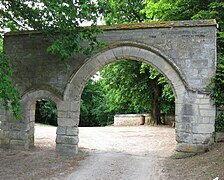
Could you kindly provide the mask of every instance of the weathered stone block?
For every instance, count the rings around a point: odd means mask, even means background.
[[[59,118],[66,118],[68,113],[66,112],[68,111],[58,111],[58,114],[57,114]]]
[[[206,109],[208,110],[200,110],[200,115],[203,117],[215,117],[215,112],[216,111],[212,110]]]
[[[77,145],[79,141],[79,140],[78,136],[72,136],[60,135],[58,134],[56,139],[56,143],[61,144],[62,144]]]
[[[200,102],[202,104],[209,104],[210,105],[211,104],[210,99],[211,98],[203,98],[205,99],[201,99]]]
[[[195,117],[189,116],[182,116],[181,119],[182,117],[182,121],[184,124],[188,123],[188,124],[193,122],[194,118]]]
[[[71,111],[76,112],[76,111],[80,111],[80,102],[78,101],[72,101],[71,104]]]
[[[4,148],[9,147],[10,143],[10,140],[7,138],[3,138],[5,139],[0,139],[0,147]]]
[[[201,109],[210,110],[211,108],[212,107],[208,104],[200,104],[199,107]]]
[[[79,131],[78,127],[67,127],[66,130],[66,135],[71,136],[78,136]]]
[[[73,119],[79,119],[79,114],[80,116],[79,112],[74,112],[70,111],[70,113],[69,111],[67,117]]]
[[[209,144],[207,143],[211,142],[212,136],[212,134],[193,134],[193,143],[196,144]]]
[[[196,133],[201,134],[210,134],[214,132],[214,124],[192,124],[193,128],[192,126],[192,132],[198,134]]]
[[[78,121],[79,119],[65,118],[58,118],[58,125],[61,126],[77,126],[79,122]]]
[[[66,131],[67,127],[59,126],[57,128],[56,134],[65,135],[66,133]]]
[[[56,144],[56,151],[59,153],[71,155],[75,155],[78,154],[78,146],[76,145],[60,144]]]
[[[5,130],[5,131],[9,130],[9,126],[8,122],[4,121],[0,123],[0,129]]]
[[[25,123],[13,122],[15,123],[10,123],[9,125],[9,129],[13,131],[28,131],[30,129],[30,125]]]
[[[58,112],[65,111],[63,112],[70,111],[70,102],[68,101],[64,101],[60,102],[60,104],[58,106]]]
[[[209,145],[195,144],[194,144],[178,143],[176,147],[176,151],[180,152],[193,153],[198,153],[207,151],[209,149]]]
[[[19,140],[28,140],[29,136],[28,132],[20,131],[10,131],[9,136],[10,139]]]
[[[0,114],[0,121],[6,121],[6,119],[5,115]]]
[[[183,123],[177,123],[175,124],[176,130],[182,132],[191,133],[191,127],[192,127],[191,123],[181,122]]]
[[[190,143],[191,145],[192,141],[192,134],[191,133],[179,132],[179,130],[176,134],[176,141],[179,143]]]
[[[182,113],[180,114],[185,115],[194,115],[194,113],[193,106],[190,104],[184,104],[182,109]]]
[[[29,146],[28,141],[22,140],[10,140],[10,147],[11,149],[22,150],[28,150],[29,148]]]

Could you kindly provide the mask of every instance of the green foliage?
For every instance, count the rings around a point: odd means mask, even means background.
[[[224,106],[224,56],[218,56],[219,59],[218,62],[216,74],[211,85],[212,87],[213,92],[212,92],[211,96],[214,100],[215,101],[215,105],[218,107],[220,107]]]
[[[147,113],[151,110],[151,105],[148,101],[152,95],[150,88],[150,80],[147,75],[147,73],[140,73],[141,62],[125,60],[121,60],[121,61],[110,64],[103,69],[102,69],[100,73],[102,78],[101,81],[103,87],[106,94],[106,99],[108,111],[119,114],[120,113]]]
[[[154,99],[156,99],[161,103],[160,105],[166,113],[170,112],[174,112],[174,96],[170,87],[168,83],[161,83],[166,80],[165,77],[162,81],[162,75],[151,67],[143,72],[141,65],[142,63],[135,62],[141,66],[137,66],[131,67],[136,71],[134,72],[130,71],[121,66],[121,69],[118,68],[118,73],[120,77],[124,77],[127,81],[124,81],[123,87],[117,87],[113,85],[109,84],[111,89],[107,91],[109,95],[107,95],[107,100],[111,105],[109,109],[111,111],[116,109],[117,114],[120,110],[122,114],[123,113],[136,113],[145,112],[149,113],[153,109],[158,109],[155,111],[160,112],[159,106],[155,106],[156,103]],[[147,4],[140,0],[136,1],[130,0],[110,0],[106,2],[102,0],[101,4],[103,11],[104,18],[107,24],[127,23],[147,21],[145,11],[142,10],[146,8]],[[113,75],[117,80],[114,84],[119,83],[119,81],[123,82],[114,72]],[[129,73],[136,77],[131,79]],[[145,82],[140,81],[143,76],[143,78]],[[112,71],[109,68],[106,72]],[[160,98],[161,93],[160,92],[162,88],[162,95]],[[124,74],[119,73],[123,72]],[[151,102],[154,100],[154,103]]]
[[[19,99],[20,101],[20,95],[19,93],[14,86],[11,77],[13,72],[9,61],[5,56],[3,53],[2,44],[2,39],[0,39],[0,80],[0,104],[1,102],[6,111],[7,110],[11,109],[16,119],[20,119],[20,104]]]
[[[224,2],[221,0],[175,0],[144,0],[145,6],[141,13],[145,13],[148,20],[146,21],[153,21],[151,20],[158,21],[176,20],[199,19],[216,19],[219,25],[217,36],[218,63],[217,68],[216,74],[211,85],[212,89],[211,97],[213,98],[217,107],[222,107],[224,103],[223,98],[224,100],[224,95],[223,91],[224,87]],[[216,130],[220,130],[223,129],[223,115],[222,113],[217,117],[216,124]]]
[[[156,0],[158,1],[152,0],[146,0],[144,1],[145,7],[141,12],[145,13],[148,20],[159,21],[179,20],[185,20],[190,19],[195,15],[201,11],[206,11],[209,7],[210,3],[214,3],[214,0],[205,0],[207,1],[201,0]],[[218,2],[222,2],[220,1],[215,1]],[[206,19],[205,16],[204,19]]]
[[[102,0],[98,0],[98,2],[100,6],[101,12],[103,16],[106,23],[107,24],[127,23],[137,22],[141,22],[144,21],[145,17],[145,14],[140,11],[144,8],[143,0],[107,0],[109,1]]]
[[[46,37],[50,39],[53,43],[48,49],[48,52],[58,55],[64,60],[76,54],[82,53],[88,56],[89,55],[98,48],[103,46],[103,43],[97,39],[98,34],[102,32],[96,26],[97,19],[99,15],[99,6],[91,0],[79,1],[65,0],[67,1],[57,0],[15,0],[1,0],[0,5],[0,35],[2,35],[6,29],[10,29],[11,31],[26,30],[30,30],[30,29],[42,31]],[[0,68],[0,101],[3,101],[4,108],[8,110],[10,105],[14,114],[18,118],[19,116],[19,94],[13,86],[11,78],[12,73],[12,69],[6,57],[2,53],[2,45],[1,43]],[[91,22],[91,27],[87,28],[80,27],[80,23],[87,22],[87,21]]]
[[[173,93],[171,96],[172,91],[169,85],[166,81],[163,76],[149,66],[144,63],[136,61],[126,60],[121,60],[114,63],[109,64],[100,71],[100,79],[96,81],[91,79],[88,82],[82,94],[81,101],[80,126],[99,126],[111,124],[113,123],[113,118],[115,114],[124,113],[149,113],[152,108],[152,102],[151,104],[153,94],[152,87],[152,79],[150,75],[150,68],[152,72],[152,78],[157,72],[160,77],[159,82],[161,84],[166,83],[165,84],[163,91],[170,95],[170,99],[164,94],[160,100],[163,111],[167,113],[173,113],[173,108],[169,107],[174,105],[174,100]]]
[[[221,112],[216,119],[215,124],[215,131],[218,132],[224,132],[224,112]]]
[[[44,99],[41,99],[36,102],[35,121],[36,122],[57,126],[57,109],[56,105],[52,101]]]
[[[53,41],[53,43],[48,49],[48,51],[54,54],[60,55],[61,59],[66,59],[75,54],[82,53],[89,55],[98,48],[102,46],[102,42],[97,39],[97,35],[102,32],[96,26],[97,19],[99,15],[99,8],[96,3],[90,0],[81,1],[77,1],[67,0],[68,1],[56,0],[51,1],[47,0],[32,0],[34,1],[24,0],[25,1],[17,0],[12,1],[10,0],[2,0],[0,3],[1,12],[0,25],[0,29],[9,28],[13,31],[14,30],[24,30],[31,29],[38,30],[42,31],[45,35]],[[80,27],[80,23],[87,22],[87,21],[91,22],[91,27],[87,28]]]
[[[106,112],[105,94],[99,81],[93,81],[91,78],[87,83],[83,91],[81,98],[81,104],[80,121],[79,126],[103,126],[108,125],[113,123],[113,114]]]
[[[156,82],[157,84],[162,85],[162,95],[159,101],[161,102],[162,110],[166,113],[172,113],[174,108],[174,96],[172,90],[164,77],[157,71],[150,66],[144,63],[135,61],[127,60],[123,60],[110,64],[101,70],[101,75],[102,79],[100,81],[103,87],[106,94],[106,99],[108,110],[109,112],[118,113],[149,113],[152,109],[152,103],[153,96],[152,83],[157,77]]]
[[[175,108],[175,97],[172,89],[166,78],[160,73],[148,64],[142,63],[140,71],[142,73],[146,73],[144,72],[149,71],[149,78],[153,80],[156,80],[156,83],[161,86],[162,91],[160,99],[159,98],[161,110],[165,113],[172,114],[174,114]]]

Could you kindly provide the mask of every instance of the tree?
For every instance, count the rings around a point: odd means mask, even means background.
[[[36,30],[40,31],[54,43],[48,48],[49,52],[60,56],[63,61],[74,55],[80,53],[82,53],[88,56],[95,50],[101,46],[102,42],[97,40],[97,35],[102,31],[95,26],[99,15],[99,9],[98,5],[90,0],[51,0],[53,1],[45,0],[32,0],[34,1],[26,0],[1,0],[0,5],[0,26],[1,36],[5,30],[17,31],[22,30]],[[10,106],[18,119],[19,109],[19,95],[14,87],[11,79],[12,69],[6,56],[1,51],[0,60],[0,99],[7,110]],[[80,24],[88,21],[91,22],[91,26],[87,28],[81,27]]]
[[[215,100],[215,105],[219,108],[224,108],[224,98],[223,94],[224,84],[224,2],[221,0],[206,0],[208,1],[200,0],[178,0],[174,1],[164,0],[160,0],[156,1],[152,0],[145,0],[145,7],[142,11],[142,13],[145,13],[147,18],[150,20],[162,21],[173,20],[201,19],[216,19],[219,25],[217,36],[217,52],[218,50],[217,59],[217,69],[216,74],[210,86],[212,91],[211,92],[211,97]],[[224,130],[224,112],[222,111],[219,115],[216,120],[216,130]]]
[[[44,124],[48,124],[52,125],[57,126],[57,108],[55,103],[50,100],[46,99],[41,99],[36,102],[35,120],[35,122],[43,123]]]
[[[96,80],[90,79],[87,83],[83,91],[81,98],[81,104],[80,121],[79,126],[103,126],[108,125],[113,123],[113,115],[112,113],[107,111],[106,102],[106,97],[105,99],[106,94],[103,89],[102,85],[101,80]]]
[[[160,117],[160,109],[167,113],[174,113],[174,96],[170,87],[165,78],[159,73],[151,67],[151,66],[141,62],[128,60],[121,60],[119,61],[108,65],[100,71],[101,77],[100,81],[102,85],[104,91],[106,95],[106,103],[107,111],[114,113],[143,113],[145,114],[151,112],[153,118],[158,118],[154,122],[161,123],[159,117]],[[168,94],[170,95],[168,98]],[[167,93],[170,92],[171,94]]]
[[[73,0],[51,0],[53,1],[45,0],[32,0],[34,1],[26,0],[12,0],[2,0],[0,4],[1,10],[0,28],[2,29],[9,28],[13,31],[18,30],[25,30],[32,29],[41,31],[47,36],[53,40],[53,43],[48,49],[49,52],[60,55],[62,59],[66,59],[71,56],[79,53],[83,53],[88,55],[92,52],[97,48],[101,46],[101,42],[97,40],[97,36],[101,31],[97,28],[96,24],[98,16],[99,16],[98,5],[90,0],[83,0],[79,1]],[[81,27],[80,24],[87,21],[91,22],[91,26],[88,28]],[[59,33],[56,37],[55,33]]]
[[[174,108],[174,96],[172,92],[172,90],[166,80],[163,77],[163,83],[159,83],[163,76],[154,69],[151,67],[143,63],[139,63],[143,65],[139,67],[138,72],[141,72],[148,75],[147,78],[149,79],[149,83],[148,88],[145,88],[145,91],[149,91],[151,92],[151,96],[147,98],[147,104],[151,104],[151,108],[147,110],[150,112],[151,110],[151,116],[153,120],[156,124],[161,124],[160,114],[161,110],[161,105],[163,104],[164,109],[168,110],[165,112],[172,112],[171,109],[173,110]],[[146,4],[141,0],[127,0],[123,1],[119,0],[114,0],[106,1],[106,2],[102,0],[103,1],[100,1],[103,8],[102,12],[105,18],[107,24],[127,23],[147,21],[146,17],[146,13],[142,10],[145,9]],[[161,103],[162,98],[172,100],[167,102],[168,101],[163,101],[163,103]],[[172,98],[164,98],[168,94],[172,96]],[[131,82],[137,86],[138,81],[136,81]],[[129,88],[132,90],[134,88],[132,84]],[[170,92],[168,93],[164,93],[165,89]],[[144,67],[144,70],[141,68]],[[137,73],[138,75],[139,77],[139,73]]]
[[[100,82],[106,95],[106,106],[108,112],[117,113],[148,113],[151,109],[151,105],[148,101],[152,95],[152,92],[148,86],[151,86],[150,80],[147,75],[147,73],[141,73],[139,70],[141,66],[141,62],[125,60],[123,60],[110,64],[103,68],[100,72],[101,77]]]
[[[106,23],[106,24],[110,25],[111,24],[124,23],[141,22],[145,20],[146,18],[145,14],[141,12],[145,5],[143,4],[144,0],[107,0],[109,1],[102,0],[98,0],[98,2],[100,6],[100,11],[102,14]]]

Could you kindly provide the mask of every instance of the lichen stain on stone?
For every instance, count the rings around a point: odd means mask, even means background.
[[[176,21],[158,22],[145,22],[141,23],[123,24],[119,24],[108,26],[107,25],[99,26],[102,30],[121,30],[138,29],[156,28],[164,28],[181,27],[197,27],[206,26],[216,26],[217,24],[215,19],[211,19],[209,20],[198,20],[180,21]]]
[[[217,23],[215,19],[210,19],[208,20],[194,20],[176,21],[158,22],[145,22],[139,23],[123,24],[107,25],[103,25],[97,26],[101,29],[105,31],[114,30],[124,30],[141,29],[160,28],[164,28],[183,27],[194,27],[213,26],[217,26]],[[29,31],[21,31],[13,32],[9,32],[5,34],[6,36],[11,35],[17,35],[36,34],[40,34],[43,32],[39,31],[27,30]],[[89,28],[92,26],[88,26],[84,28]]]

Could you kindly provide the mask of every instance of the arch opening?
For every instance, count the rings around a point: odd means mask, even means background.
[[[47,149],[55,149],[56,145],[55,141],[56,139],[57,116],[57,109],[56,104],[52,101],[48,99],[39,99],[34,103],[36,108],[30,111],[35,111],[35,113],[31,113],[32,115],[35,114],[35,126],[30,128],[34,128],[34,145],[36,148]]]
[[[151,96],[150,87],[152,81],[149,77],[149,72],[140,72],[141,65],[144,66],[149,65],[135,60],[118,60],[105,66],[100,71],[100,76],[92,78],[87,82],[81,96],[81,102],[79,126],[79,146],[83,148],[110,151],[110,150],[117,151],[121,151],[129,153],[150,153],[151,150],[150,143],[156,143],[151,138],[147,139],[148,136],[154,136],[156,140],[162,142],[156,146],[158,151],[167,145],[170,144],[168,151],[173,151],[176,145],[174,129],[170,128],[175,120],[173,115],[166,116],[160,112],[159,116],[164,125],[170,124],[167,126],[163,126],[162,130],[155,126],[146,126],[155,124],[152,120],[150,111],[151,105]],[[131,84],[134,86],[133,82],[139,81],[140,82],[135,84],[142,86],[135,89],[135,93],[141,94],[134,103],[130,102],[132,101],[130,96],[126,96],[124,101],[125,91],[122,91],[118,96],[119,91],[112,94],[114,90],[120,88],[116,86],[113,90],[109,91],[108,84],[102,84],[107,77],[112,77],[105,83],[116,83],[120,86],[126,85],[127,93],[132,89]],[[108,125],[114,124],[114,116],[117,114],[122,114],[123,118],[119,121],[124,123],[115,123],[115,126],[107,126]],[[121,73],[128,73],[128,68],[130,71],[131,77],[125,81]],[[102,91],[107,91],[103,93],[110,94],[109,100],[102,96]],[[111,110],[104,108],[109,105],[115,106]],[[106,89],[102,89],[97,86],[107,85]],[[142,88],[148,92],[143,95]],[[145,144],[144,148],[138,145],[139,144]],[[108,71],[114,71],[109,75],[107,75]],[[89,112],[90,117],[84,117]],[[107,127],[93,127],[91,126],[105,126]],[[96,139],[90,143],[89,139]],[[143,67],[144,68],[151,68],[151,66]],[[129,84],[124,84],[132,80]],[[139,76],[138,79],[134,77]],[[117,100],[121,102],[116,103]],[[160,137],[164,137],[161,140]],[[125,145],[125,148],[121,145]],[[101,95],[102,99],[99,96]]]
[[[183,76],[179,70],[175,67],[175,63],[170,59],[157,50],[153,48],[149,47],[145,47],[126,45],[116,46],[101,52],[97,54],[86,62],[72,77],[66,88],[64,95],[64,100],[71,103],[76,104],[76,108],[75,117],[72,118],[73,123],[77,129],[80,119],[80,107],[81,95],[86,84],[89,79],[97,72],[102,68],[108,64],[115,62],[121,59],[126,59],[138,61],[143,62],[150,65],[157,70],[163,75],[165,76],[172,88],[175,95],[175,121],[180,123],[181,115],[177,114],[177,110],[181,109],[185,97],[186,91],[186,87],[187,83],[185,81]],[[76,147],[77,148],[78,143],[77,142]]]
[[[107,49],[97,54],[87,61],[72,77],[65,90],[64,96],[64,100],[71,99],[75,100],[79,99],[87,81],[97,72],[106,65],[121,59],[127,59],[132,60],[141,61],[147,64],[149,64],[163,75],[168,80],[170,84],[173,89],[176,99],[181,99],[184,91],[189,88],[187,83],[184,77],[173,61],[158,50],[154,48],[146,46],[141,45],[141,47],[128,45],[122,45],[124,46],[113,47],[109,50]]]
[[[103,68],[87,82],[81,96],[80,119],[79,126],[100,126],[109,125],[114,123],[114,116],[117,114],[142,114],[146,120],[145,124],[151,125],[158,124],[174,124],[175,97],[172,89],[165,77],[149,65],[142,62],[131,60],[125,60],[121,59],[116,62],[110,63]]]
[[[21,104],[26,112],[23,113],[24,118],[23,122],[27,127],[27,138],[25,148],[29,149],[30,147],[34,147],[51,149],[55,149],[55,141],[51,141],[56,139],[56,131],[58,122],[57,113],[58,115],[57,107],[61,100],[59,98],[49,91],[45,90],[33,90],[35,91],[30,91],[23,95],[21,102]]]

